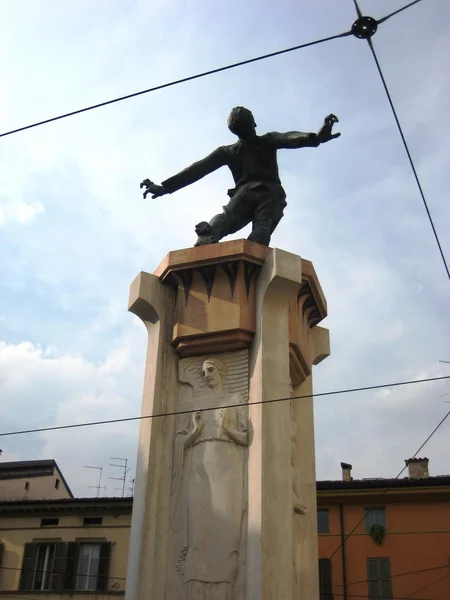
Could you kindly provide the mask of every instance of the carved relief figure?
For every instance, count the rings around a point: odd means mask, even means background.
[[[219,358],[208,358],[202,362],[201,374],[209,390],[207,394],[198,396],[195,406],[211,410],[196,411],[188,415],[176,435],[173,481],[172,516],[182,530],[182,544],[176,569],[183,575],[185,600],[237,600],[236,589],[238,572],[239,552],[242,540],[244,506],[245,448],[248,444],[247,420],[243,407],[224,408],[225,405],[242,403],[242,397],[224,392],[223,386],[226,370],[225,364]]]

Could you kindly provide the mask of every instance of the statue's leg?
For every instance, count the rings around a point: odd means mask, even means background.
[[[219,242],[225,236],[238,231],[252,221],[252,207],[251,202],[246,202],[246,196],[249,192],[237,192],[231,199],[227,205],[223,207],[223,212],[214,216],[209,222],[201,222],[195,228],[198,238],[195,246],[210,244]]]
[[[283,216],[284,209],[286,205],[284,193],[273,190],[261,190],[259,189],[254,191],[258,194],[258,199],[253,218],[253,229],[248,239],[266,246],[269,246],[272,234]]]

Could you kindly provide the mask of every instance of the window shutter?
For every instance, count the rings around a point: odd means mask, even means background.
[[[384,600],[392,600],[393,597],[392,592],[391,571],[390,566],[390,558],[382,558],[379,561],[380,570],[379,575],[381,577],[379,586],[381,593],[380,597]]]
[[[369,600],[380,600],[378,581],[378,563],[376,558],[367,558],[367,567],[369,595]]]
[[[319,580],[320,600],[333,600],[332,587],[332,568],[331,559],[325,558],[321,558],[319,561]]]
[[[68,590],[74,590],[75,588],[80,544],[76,542],[67,542],[66,555],[65,566],[63,580],[63,589]]]
[[[3,556],[4,548],[4,543],[0,543],[0,568],[1,566]],[[1,579],[1,569],[0,571],[0,581]]]
[[[100,544],[100,549],[99,562],[97,582],[97,591],[103,591],[108,589],[108,580],[110,560],[111,548],[111,542],[104,542]]]
[[[32,590],[38,547],[37,543],[26,543],[24,547],[24,551],[22,567],[19,586],[19,590]]]
[[[53,590],[58,590],[62,589],[63,585],[63,581],[65,568],[66,548],[66,543],[60,542],[55,543],[55,548],[53,564],[52,569],[52,575],[50,589]]]

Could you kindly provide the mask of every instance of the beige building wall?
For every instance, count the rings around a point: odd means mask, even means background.
[[[3,554],[0,567],[0,597],[12,591],[19,591],[20,576],[22,567],[25,544],[33,542],[111,542],[111,548],[108,583],[106,592],[70,592],[62,591],[58,593],[65,596],[94,596],[99,599],[112,593],[120,594],[124,592],[131,516],[131,499],[129,504],[122,507],[122,514],[102,514],[97,510],[93,513],[82,509],[76,514],[63,514],[54,510],[40,511],[35,514],[9,515],[0,516],[0,544],[3,544]],[[55,597],[55,592],[35,592],[26,590],[18,592],[28,596],[38,593],[41,600],[49,600]],[[102,516],[102,525],[83,526],[83,517]],[[41,518],[59,518],[59,524],[55,527],[41,526]]]
[[[52,499],[70,498],[71,496],[67,489],[59,472],[56,469],[53,475],[45,475],[20,478],[6,479],[0,480],[0,501],[17,500]]]

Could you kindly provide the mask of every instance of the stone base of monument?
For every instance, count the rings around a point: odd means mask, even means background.
[[[296,255],[243,240],[170,252],[153,274],[141,273],[131,285],[129,310],[141,318],[149,332],[142,411],[143,416],[155,415],[141,421],[126,591],[127,600],[262,600],[319,599],[312,379],[312,367],[330,354],[328,331],[317,325],[326,315],[326,302],[312,264]]]

